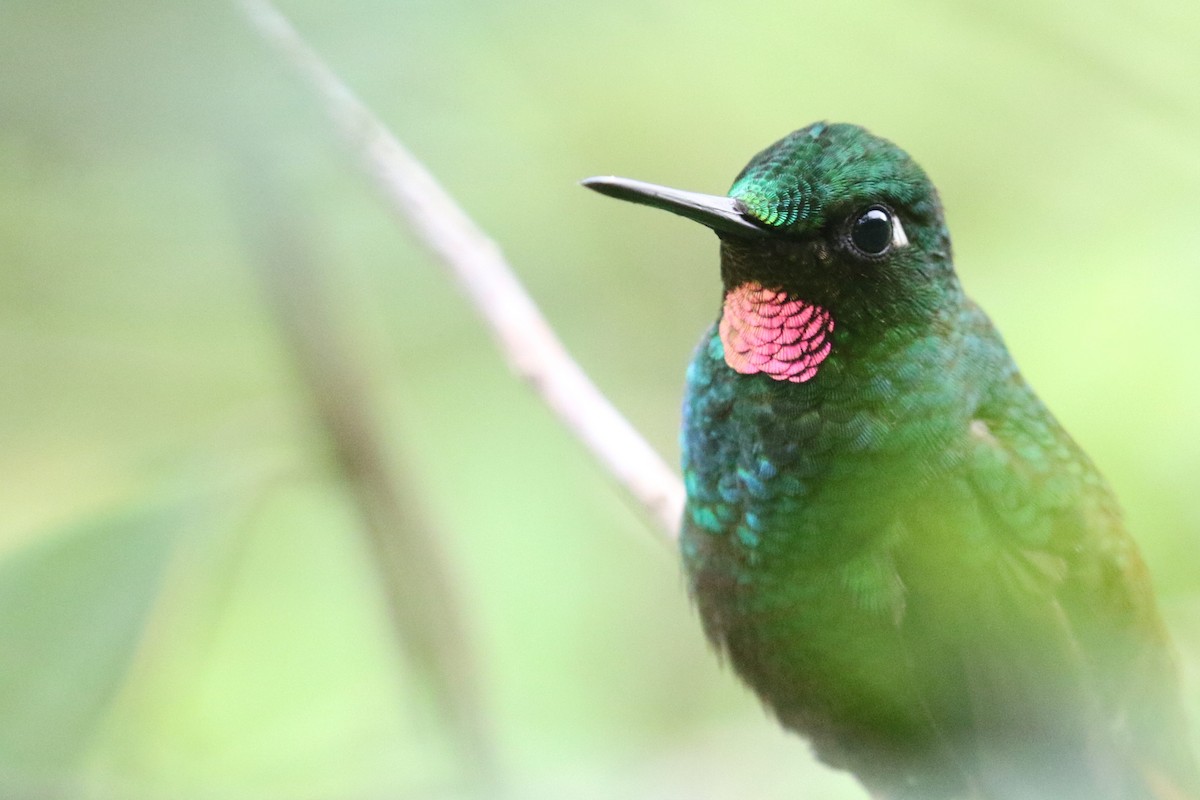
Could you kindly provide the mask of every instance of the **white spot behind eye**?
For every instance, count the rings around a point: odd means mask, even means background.
[[[898,216],[893,216],[893,233],[892,242],[894,247],[899,248],[907,246],[909,241]]]

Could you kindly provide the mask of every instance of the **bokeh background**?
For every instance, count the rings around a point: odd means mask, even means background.
[[[780,731],[706,649],[673,558],[590,458],[503,366],[483,327],[432,258],[397,224],[335,139],[311,98],[225,3],[2,1],[0,21],[0,796],[18,798],[444,798],[500,794],[526,798],[864,798],[851,779],[816,766],[801,741]],[[928,169],[943,194],[964,282],[998,322],[1026,375],[1113,482],[1148,559],[1188,677],[1187,703],[1200,719],[1200,427],[1196,423],[1200,381],[1200,9],[1193,0],[861,3],[501,0],[286,0],[281,7],[357,93],[384,118],[500,244],[576,358],[672,463],[683,365],[719,303],[715,239],[697,225],[595,196],[575,185],[585,175],[614,173],[719,193],[757,149],[815,119],[856,121],[902,144]],[[276,228],[318,275],[328,335],[345,346],[374,412],[376,439],[403,484],[411,531],[436,541],[466,633],[458,646],[479,690],[471,705],[499,775],[477,782],[479,753],[463,746],[421,654],[397,639],[355,497],[334,456],[254,243],[265,206],[287,207]],[[444,608],[409,608],[415,623],[438,628]]]

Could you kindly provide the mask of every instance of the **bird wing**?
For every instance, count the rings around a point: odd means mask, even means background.
[[[1193,798],[1194,772],[1177,703],[1173,665],[1144,566],[1121,522],[1111,495],[1090,463],[1028,390],[1018,403],[1008,397],[1002,414],[973,421],[960,465],[915,505],[904,522],[913,540],[897,564],[907,589],[907,611],[900,625],[930,714],[988,798]]]

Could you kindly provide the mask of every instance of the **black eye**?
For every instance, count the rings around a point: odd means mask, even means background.
[[[879,206],[873,206],[862,212],[851,224],[849,232],[850,243],[862,255],[873,257],[881,256],[889,250],[893,240],[893,216],[887,209]]]

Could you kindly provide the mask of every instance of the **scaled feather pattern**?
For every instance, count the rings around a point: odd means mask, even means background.
[[[802,383],[812,379],[831,350],[830,338],[835,323],[829,312],[818,306],[792,299],[781,289],[769,289],[756,282],[748,282],[729,292],[726,297],[719,329],[727,365],[742,374],[765,373],[778,380]]]

